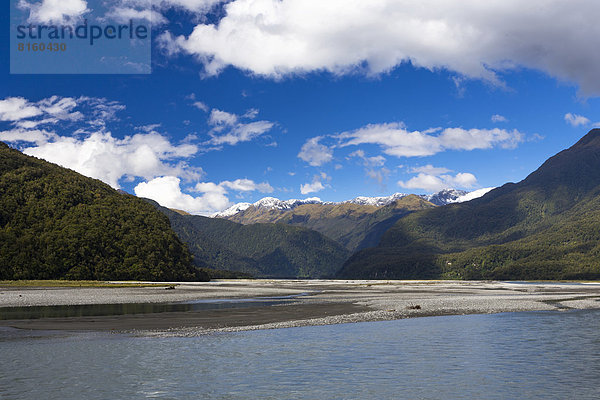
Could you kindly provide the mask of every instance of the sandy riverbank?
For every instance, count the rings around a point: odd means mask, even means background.
[[[180,312],[107,316],[57,318],[45,318],[30,320],[0,320],[0,325],[28,329],[35,329],[144,331],[145,334],[176,335],[194,335],[216,331],[229,331],[398,319],[407,317],[542,310],[600,309],[600,284],[531,283],[430,281],[406,281],[240,280],[181,284],[174,290],[153,287],[125,288],[0,288],[0,307],[18,307],[97,304],[167,303],[228,299],[241,299],[305,295],[277,301],[276,305],[264,305],[235,308]]]

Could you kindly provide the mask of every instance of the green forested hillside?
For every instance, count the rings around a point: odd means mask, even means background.
[[[360,252],[351,257],[340,272],[339,277],[406,278],[439,277],[473,279],[600,279],[600,147],[600,130],[596,129],[589,133],[572,147],[547,160],[539,169],[517,184],[507,184],[473,201],[413,213],[398,221],[383,237],[378,247]]]
[[[24,155],[0,142],[0,279],[59,279],[104,280],[203,280],[208,277],[192,265],[189,251],[171,229],[167,218],[141,199],[119,193],[104,183],[83,176],[75,172],[35,158]]]
[[[290,210],[267,209],[251,207],[228,218],[229,220],[245,224],[258,223],[280,223],[304,227],[310,229],[315,230],[336,241],[350,251],[355,251],[363,248],[377,245],[381,236],[388,229],[400,218],[412,211],[435,207],[431,203],[415,195],[409,195],[383,207],[379,207],[371,205],[361,205],[349,203],[333,204],[304,204]]]
[[[222,219],[188,215],[184,215],[156,205],[162,211],[168,216],[174,229],[182,240],[188,245],[196,260],[202,260],[206,267],[247,273],[257,277],[302,278],[315,278],[332,276],[339,270],[349,254],[341,245],[315,231],[282,224],[257,224],[243,225]]]

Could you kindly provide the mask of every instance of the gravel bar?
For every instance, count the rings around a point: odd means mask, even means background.
[[[145,335],[174,336],[190,336],[215,332],[282,328],[300,326],[388,320],[412,317],[546,310],[600,309],[600,283],[524,282],[457,281],[371,281],[349,280],[220,280],[203,283],[177,283],[173,291],[162,287],[96,288],[33,288],[0,287],[0,307],[26,307],[119,304],[146,304],[237,300],[241,303],[258,299],[277,301],[274,305],[261,305],[238,308],[192,311],[82,317],[0,320],[0,325],[23,329],[62,330],[101,330],[134,332]]]

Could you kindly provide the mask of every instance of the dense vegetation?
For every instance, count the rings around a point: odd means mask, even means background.
[[[387,206],[381,207],[348,203],[336,204],[304,204],[290,210],[282,210],[251,207],[244,211],[229,217],[229,220],[245,224],[256,223],[280,223],[299,226],[318,231],[329,238],[334,240],[352,252],[360,249],[377,245],[382,235],[401,217],[412,211],[434,207],[434,205],[415,195],[409,195]]]
[[[589,133],[572,147],[547,160],[540,168],[518,184],[507,184],[473,201],[417,212],[400,219],[383,237],[378,247],[361,251],[350,258],[338,275],[342,277],[367,278],[427,278],[436,277],[470,279],[600,279],[600,130],[596,129]]]
[[[280,224],[257,224],[243,225],[223,219],[186,215],[158,206],[155,202],[151,202],[169,217],[172,226],[179,236],[188,246],[199,266],[220,270],[226,270],[248,274],[258,277],[299,278],[316,278],[332,276],[339,270],[349,253],[340,245],[317,232],[302,228]]]
[[[85,177],[75,172],[23,154],[0,142],[0,279],[61,279],[84,280],[204,280],[208,277],[192,265],[190,253],[170,227],[168,219],[149,204],[133,196],[121,194],[102,182]]]

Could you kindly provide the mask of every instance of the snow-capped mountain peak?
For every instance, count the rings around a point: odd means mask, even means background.
[[[212,217],[219,217],[224,218],[232,216],[240,212],[244,211],[253,205],[252,203],[238,203],[220,212],[218,212],[212,215]]]
[[[278,209],[291,209],[303,204],[325,204],[326,202],[321,201],[321,199],[317,197],[308,198],[303,200],[301,199],[292,199],[284,201],[271,197],[266,197],[254,203],[253,206],[257,208]]]
[[[385,206],[409,195],[402,193],[395,193],[389,196],[373,197],[359,196],[347,201],[339,202],[324,202],[320,198],[315,197],[304,199],[292,199],[284,201],[273,197],[266,197],[261,199],[254,203],[238,203],[219,213],[213,214],[213,217],[227,218],[244,211],[252,206],[256,208],[286,210],[293,209],[304,204],[338,204],[349,203],[361,205],[371,205],[380,207]],[[494,188],[485,188],[470,192],[454,189],[445,189],[429,195],[420,195],[420,197],[436,205],[440,206],[448,204],[468,201],[482,196]]]
[[[457,202],[460,197],[465,195],[469,192],[466,191],[449,188],[440,191],[436,193],[428,195],[422,195],[421,197],[430,202],[434,204],[439,206]]]
[[[359,196],[353,199],[343,202],[344,203],[351,203],[360,205],[364,205],[383,206],[390,204],[395,201],[407,196],[407,194],[401,193],[396,193],[389,196],[375,197],[371,197]]]

